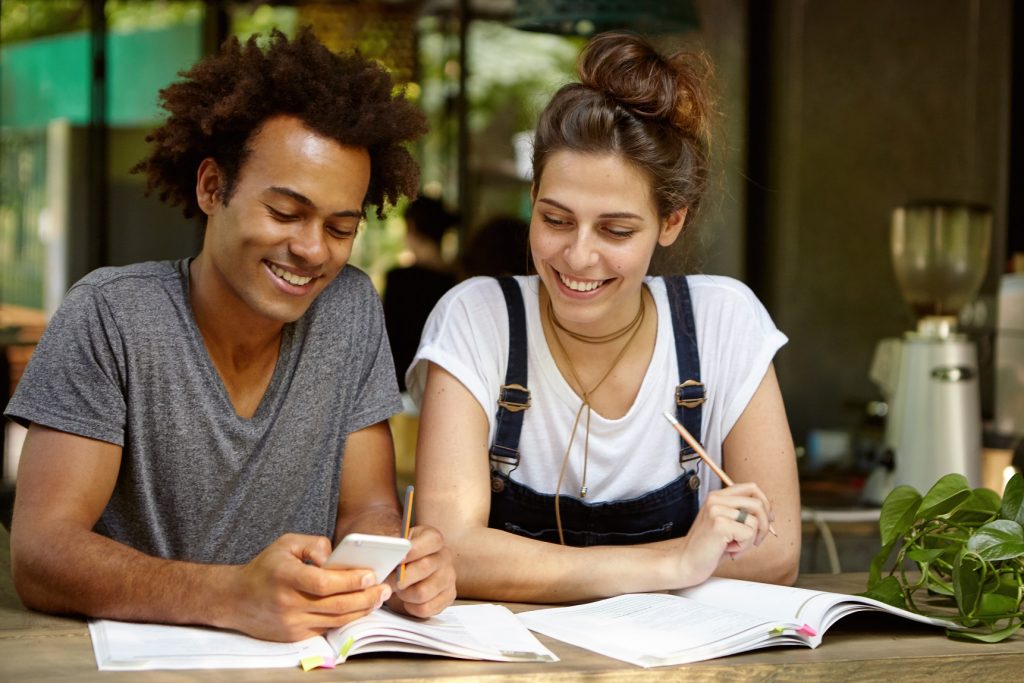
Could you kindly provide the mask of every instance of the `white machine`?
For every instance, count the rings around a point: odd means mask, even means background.
[[[991,211],[986,207],[972,204],[919,202],[896,208],[892,216],[891,241],[894,268],[903,297],[919,317],[916,330],[905,333],[902,339],[881,341],[870,373],[885,395],[889,408],[886,419],[885,448],[879,464],[865,483],[865,501],[879,505],[893,487],[908,483],[923,494],[943,475],[955,472],[964,474],[972,486],[980,486],[982,436],[977,355],[974,343],[956,330],[957,313],[975,296],[987,269],[991,230]]]

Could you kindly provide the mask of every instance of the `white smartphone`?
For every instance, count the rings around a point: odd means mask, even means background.
[[[411,543],[408,539],[388,536],[353,533],[345,536],[334,550],[324,565],[325,568],[367,568],[372,570],[378,582],[383,582],[387,577],[404,558],[411,547]]]

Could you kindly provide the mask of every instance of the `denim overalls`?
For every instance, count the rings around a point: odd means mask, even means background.
[[[511,480],[498,466],[503,464],[515,469],[521,460],[518,448],[524,413],[530,402],[527,380],[527,337],[525,309],[519,284],[512,277],[498,278],[508,309],[510,342],[505,381],[499,394],[495,437],[490,449],[492,495],[488,526],[543,541],[559,543],[555,517],[555,497]],[[678,456],[681,473],[675,480],[642,496],[626,500],[591,503],[568,495],[558,496],[565,544],[573,546],[620,545],[646,543],[682,536],[688,531],[698,511],[699,480],[696,470],[696,453],[680,438],[681,446]],[[699,359],[689,290],[684,276],[664,277],[670,304],[680,382],[675,391],[676,417],[699,442],[701,432],[701,406],[705,399],[705,386],[700,382]]]

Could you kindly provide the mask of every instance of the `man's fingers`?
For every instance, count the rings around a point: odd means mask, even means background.
[[[311,598],[307,608],[308,612],[332,619],[355,612],[368,613],[380,607],[392,595],[392,588],[386,584],[380,584],[358,592],[346,593],[315,598]]]
[[[364,569],[324,569],[310,565],[301,565],[297,569],[294,579],[294,588],[299,591],[317,597],[332,596],[338,594],[359,592],[374,586],[377,582],[372,571]]]
[[[309,562],[317,566],[322,565],[327,559],[331,552],[330,540],[323,536],[316,536],[291,533],[282,535],[275,543],[284,547],[290,554],[304,562]]]

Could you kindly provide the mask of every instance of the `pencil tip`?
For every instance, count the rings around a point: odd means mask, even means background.
[[[664,410],[663,415],[667,420],[673,424],[677,424],[677,419],[670,413]]]

